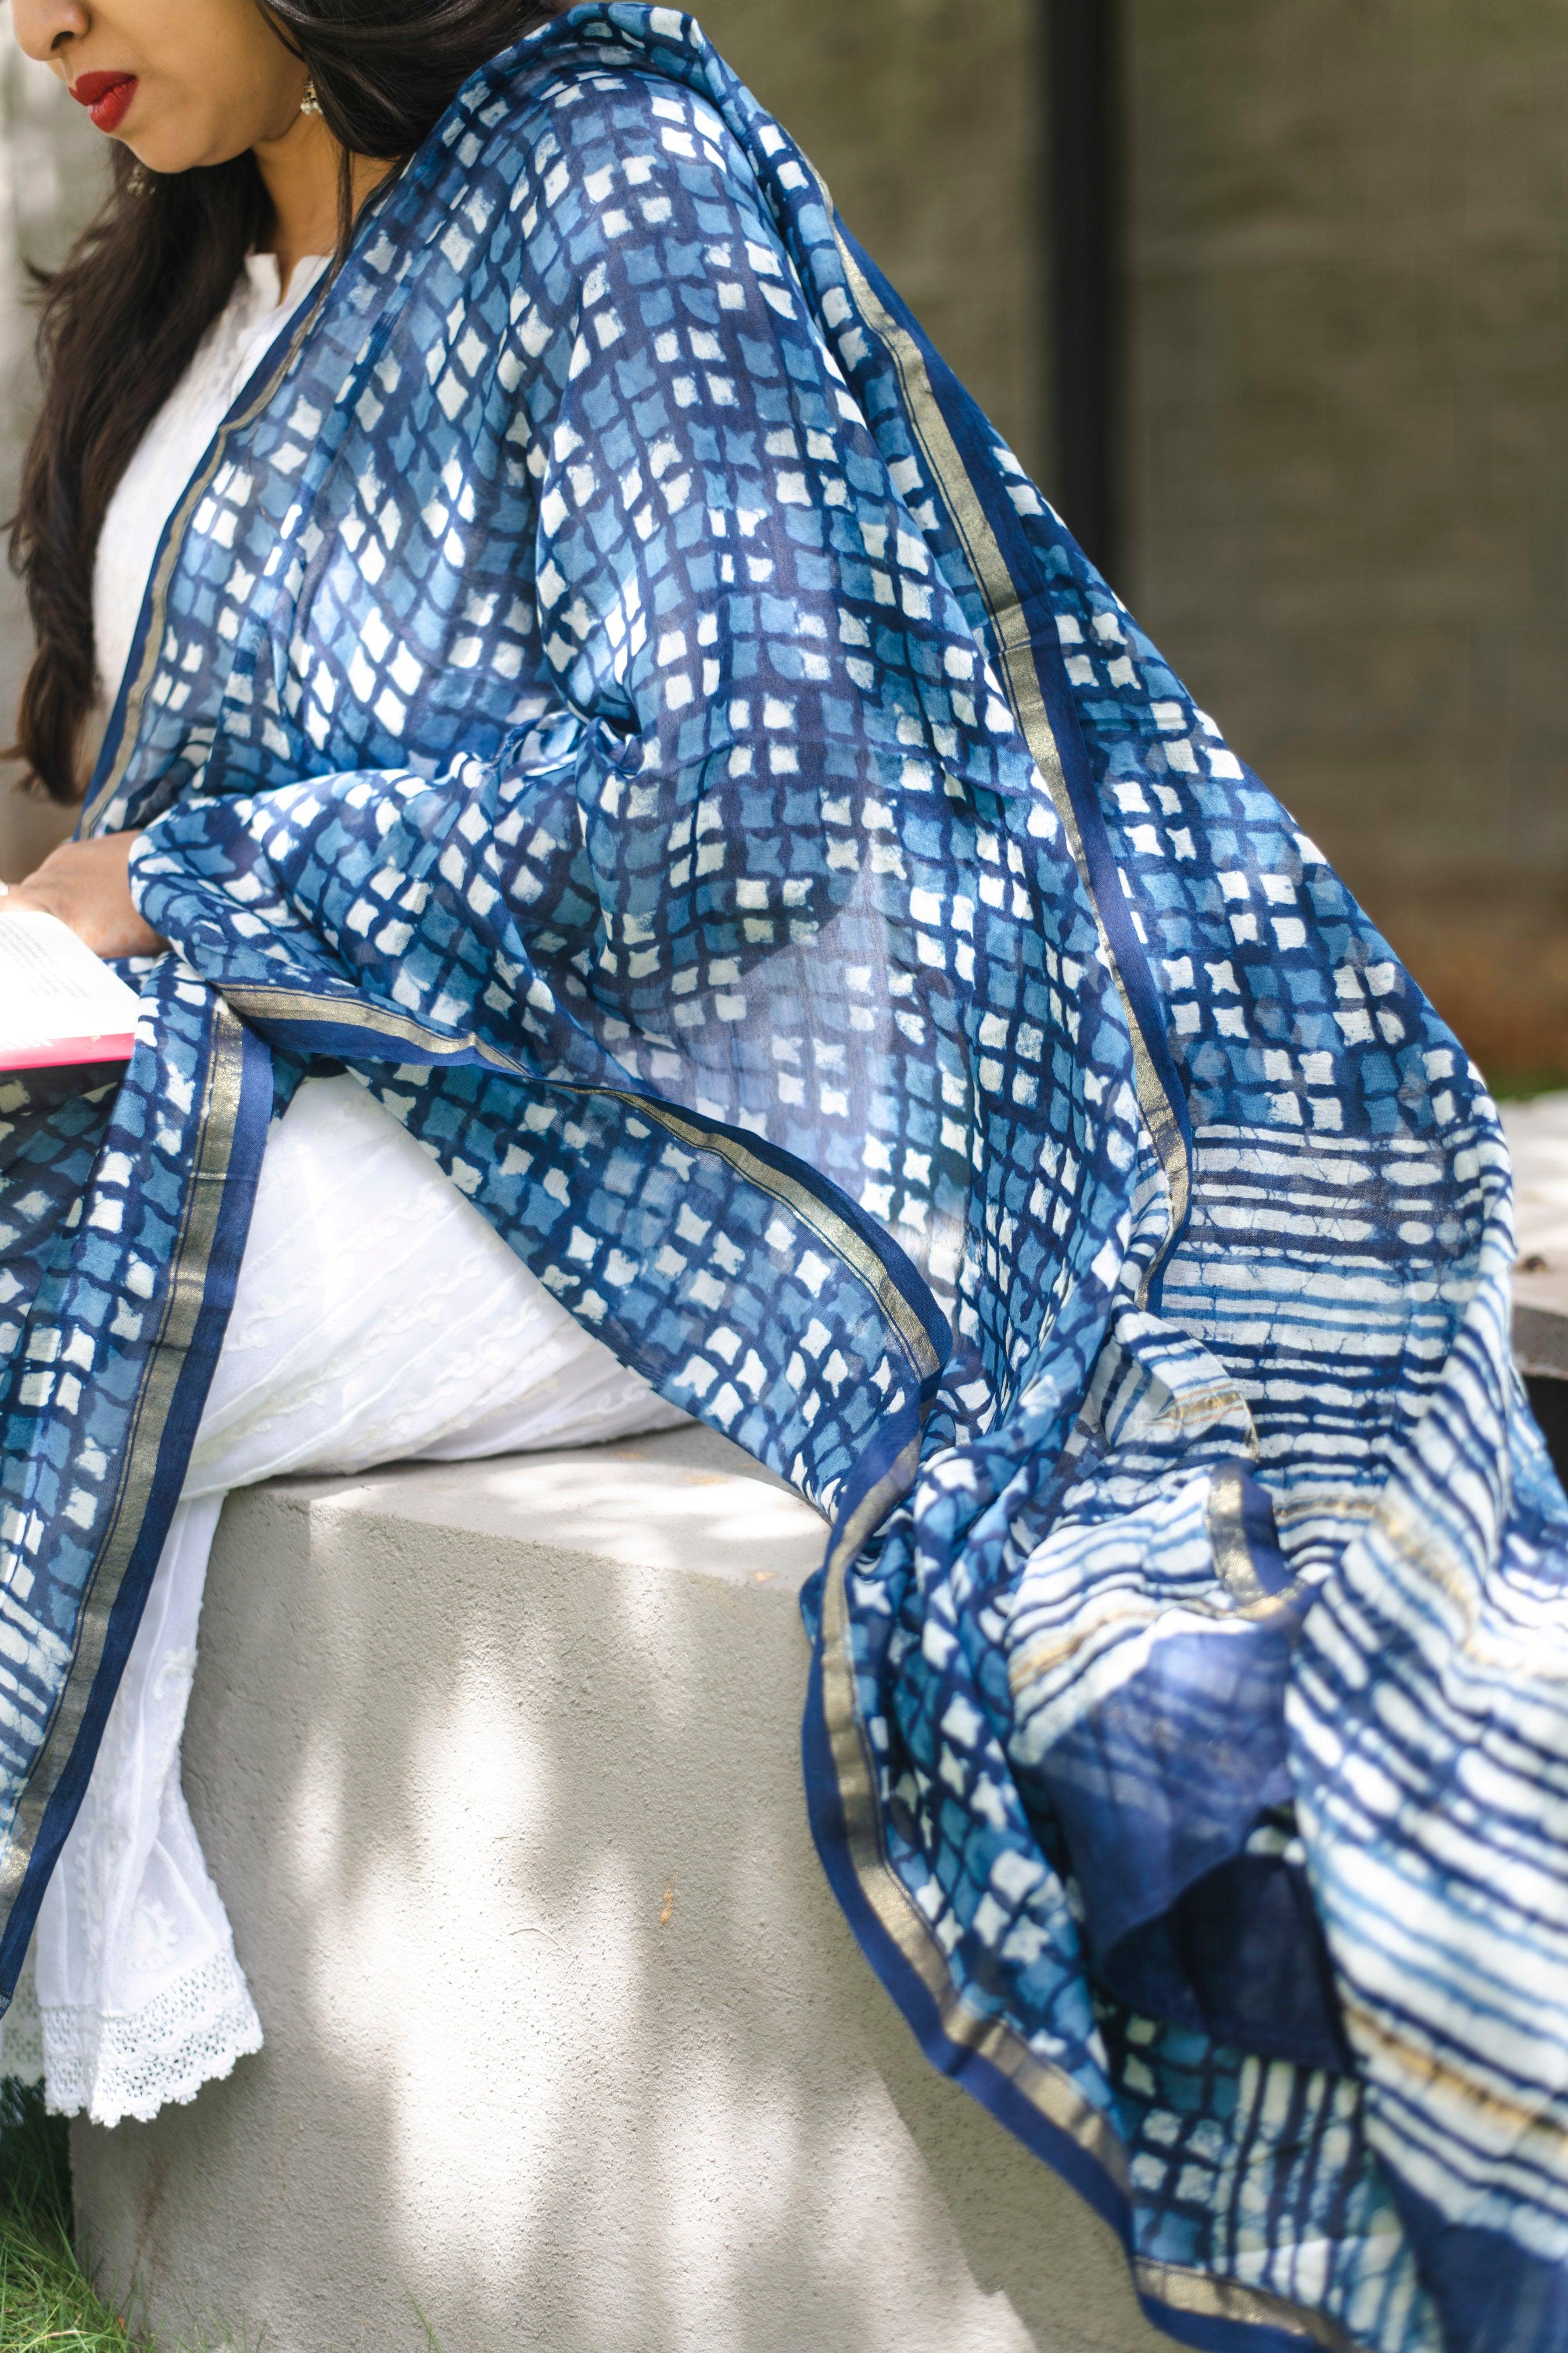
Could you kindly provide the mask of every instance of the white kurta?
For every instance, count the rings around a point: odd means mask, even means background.
[[[262,2031],[184,1799],[179,1761],[207,1561],[224,1497],[232,1488],[286,1472],[347,1472],[397,1459],[454,1459],[586,1442],[684,1421],[547,1293],[408,1134],[350,1078],[307,1081],[269,1135],[232,1315],[180,1503],[79,1817],[43,1903],[27,1977],[0,2035],[0,2073],[43,2076],[49,2108],[110,2124],[186,2099],[262,2042]],[[168,515],[232,398],[325,264],[302,263],[281,303],[275,261],[253,256],[230,303],[127,470],[104,523],[94,581],[94,620],[106,708],[129,653],[153,552]]]

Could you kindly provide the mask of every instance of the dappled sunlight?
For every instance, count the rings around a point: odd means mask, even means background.
[[[155,2315],[224,2314],[235,2347],[264,2327],[269,2353],[422,2352],[421,2312],[450,2353],[1134,2353],[1152,2346],[1110,2234],[963,2095],[931,2073],[854,1947],[812,1852],[799,1777],[799,1717],[808,1657],[796,1596],[824,1546],[816,1514],[696,1430],[567,1456],[437,1467],[253,1491],[230,1504],[215,1553],[186,1753],[188,1787],[268,2036],[265,2052],[151,2126],[76,2134],[82,2211],[110,2269],[145,2284]]]

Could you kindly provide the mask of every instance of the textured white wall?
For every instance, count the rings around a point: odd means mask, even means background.
[[[796,1596],[825,1545],[816,1515],[710,1432],[689,1430],[578,1452],[260,1488],[230,1502],[214,1557],[186,1751],[185,1783],[263,2019],[268,2048],[152,2125],[73,2131],[78,2216],[109,2283],[146,2307],[163,2353],[199,2345],[292,2353],[425,2353],[416,2300],[445,2353],[1159,2353],[1110,2231],[976,2105],[929,2067],[852,1942],[812,1851],[800,1781],[799,1724],[808,1656]]]

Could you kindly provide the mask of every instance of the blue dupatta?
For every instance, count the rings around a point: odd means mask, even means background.
[[[363,221],[348,260],[238,399],[172,518],[89,798],[87,828],[143,828],[132,887],[166,939],[125,1086],[83,1096],[17,1081],[1,1095],[0,1989],[11,1988],[141,1610],[219,1345],[269,1116],[310,1066],[346,1066],[418,1139],[538,1276],[626,1361],[798,1486],[832,1521],[826,1565],[807,1596],[814,1646],[804,1750],[814,1833],[854,1931],[927,2052],[1121,2229],[1149,2313],[1187,2344],[1546,2349],[1568,2328],[1568,1638],[1561,1573],[1568,1514],[1510,1366],[1508,1163],[1479,1077],[1317,852],[1197,710],[841,226],[808,164],[677,11],[594,1],[486,68]]]

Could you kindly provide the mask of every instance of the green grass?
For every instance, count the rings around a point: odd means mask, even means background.
[[[97,2295],[77,2261],[71,2242],[71,2196],[64,2121],[45,2116],[41,2091],[0,2079],[0,2353],[156,2353],[151,2339],[128,2333],[125,2323]],[[1568,1072],[1517,1072],[1491,1085],[1500,1100],[1524,1100],[1538,1092],[1568,1086]],[[440,2349],[418,2306],[414,2306],[433,2353]]]
[[[40,2091],[0,2080],[0,2353],[153,2353],[147,2340],[129,2336],[122,2321],[97,2296],[78,2263],[70,2238],[71,2200],[64,2122],[45,2116]]]

